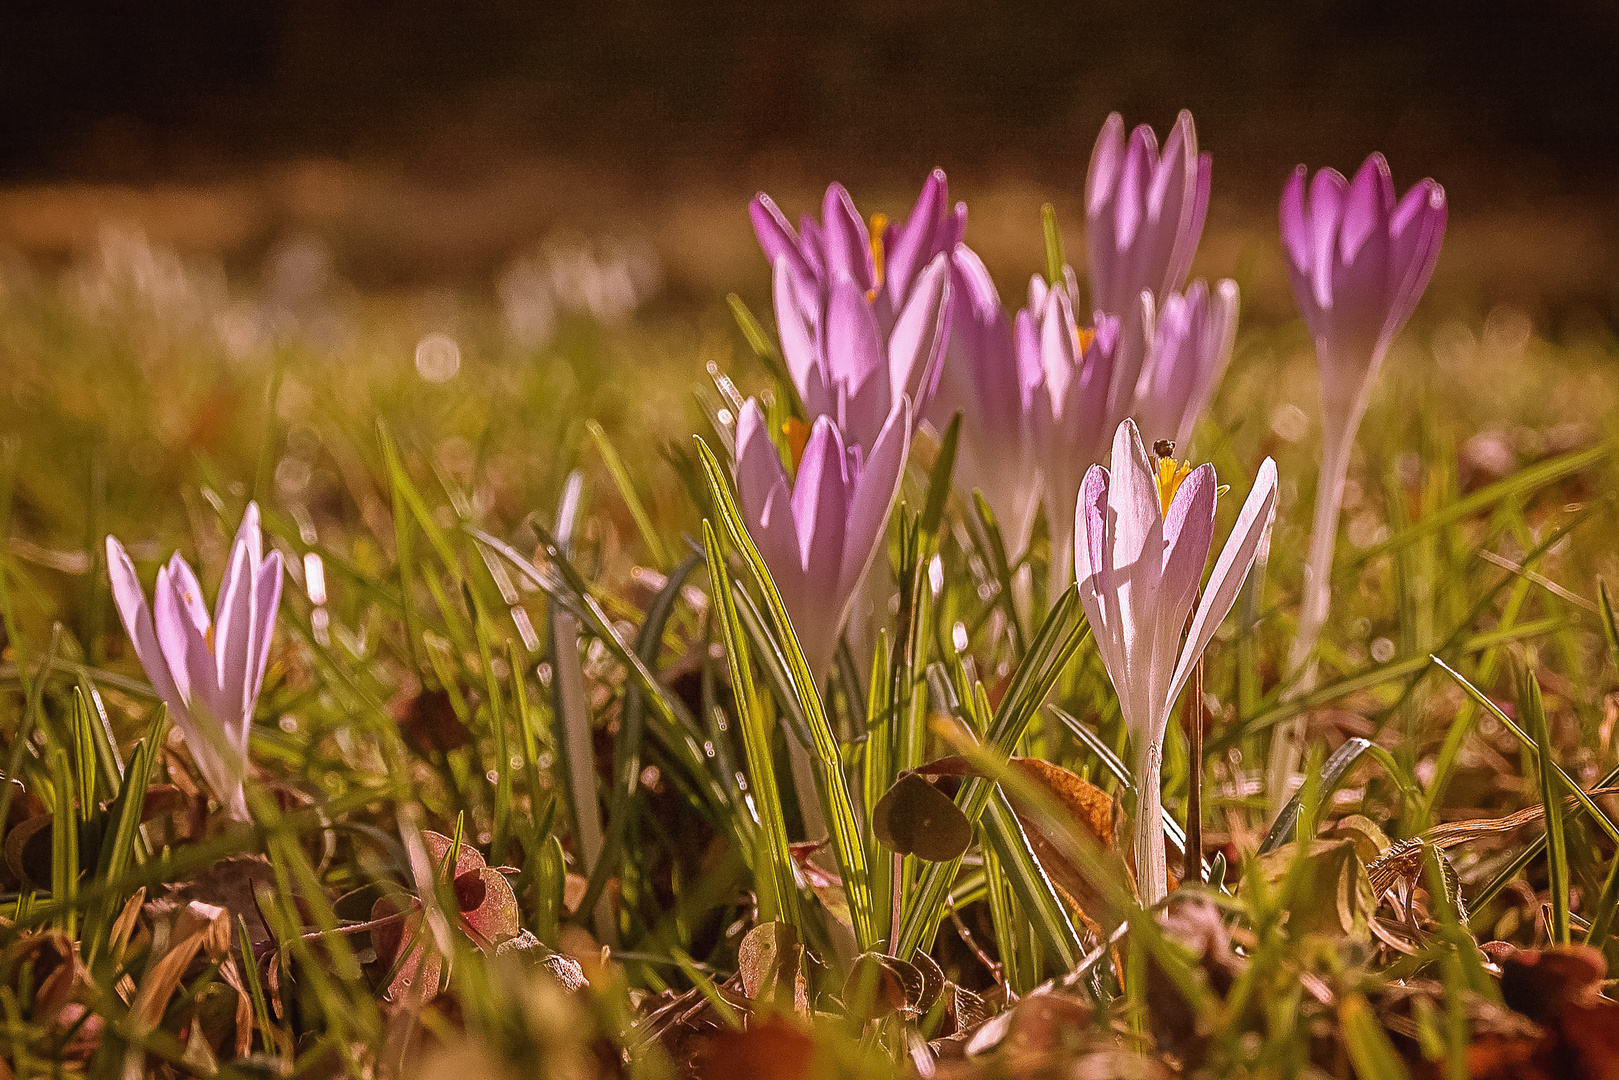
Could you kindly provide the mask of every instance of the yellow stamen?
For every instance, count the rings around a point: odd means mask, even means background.
[[[888,221],[886,215],[877,212],[870,217],[870,243],[874,266],[874,288],[867,293],[868,302],[874,301],[883,284],[885,271],[884,237]]]
[[[1158,458],[1156,478],[1162,513],[1166,516],[1175,495],[1181,485],[1193,470],[1189,462],[1178,462],[1170,457]]]
[[[1076,328],[1075,332],[1076,344],[1081,355],[1089,350],[1096,337],[1096,331],[1092,328]]]
[[[810,429],[803,421],[796,418],[789,418],[782,426],[782,433],[786,438],[791,455],[793,468],[795,475],[801,463],[809,435]]]

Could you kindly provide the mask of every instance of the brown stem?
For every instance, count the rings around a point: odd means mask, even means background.
[[[1002,965],[987,955],[960,917],[951,898],[946,896],[947,909],[953,924],[960,938],[985,966],[997,984],[1004,984]]]

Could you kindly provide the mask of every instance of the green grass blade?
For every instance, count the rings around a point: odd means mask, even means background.
[[[1057,601],[1013,674],[1007,690],[988,725],[985,743],[989,752],[1002,758],[1010,757],[1020,737],[1070,659],[1089,634],[1083,619],[1071,626],[1078,604],[1077,589],[1071,585]],[[944,903],[960,864],[958,860],[951,863],[930,863],[906,899],[901,924],[896,934],[893,954],[906,960],[918,949],[929,945],[944,914]],[[964,782],[955,800],[970,823],[976,825],[988,803],[993,785],[987,780],[976,777]]]
[[[1552,903],[1552,938],[1555,944],[1566,945],[1570,943],[1569,871],[1563,817],[1563,804],[1553,772],[1556,768],[1552,754],[1549,724],[1545,715],[1538,681],[1531,670],[1525,669],[1521,682],[1520,709],[1534,737],[1538,755],[1540,791],[1544,808],[1548,856],[1549,891]]]
[[[1591,910],[1594,912],[1584,944],[1605,952],[1611,937],[1616,913],[1619,913],[1619,852],[1616,852],[1597,902]]]
[[[790,401],[792,414],[801,419],[808,419],[807,415],[782,353],[758,319],[736,293],[727,295],[727,303],[739,328],[755,355],[764,363],[777,385],[778,391]]]
[[[580,869],[587,878],[593,874],[599,862],[606,837],[598,798],[592,727],[579,649],[580,625],[572,612],[553,602],[551,612],[553,718],[556,729],[554,737],[562,766],[575,850]],[[569,476],[558,513],[557,532],[563,557],[571,557],[570,542],[581,511],[583,474],[576,470]],[[616,944],[616,927],[609,907],[601,904],[592,913],[597,934]]]
[[[1499,502],[1524,495],[1600,463],[1615,452],[1615,443],[1606,443],[1595,447],[1575,451],[1531,466],[1483,488],[1418,521],[1382,542],[1363,551],[1354,559],[1345,562],[1333,576],[1335,582],[1350,580],[1368,563],[1464,519]]]
[[[1373,745],[1369,739],[1357,737],[1348,740],[1327,759],[1321,773],[1321,790],[1319,798],[1323,801],[1329,800],[1357,761]],[[1295,793],[1278,815],[1258,849],[1258,854],[1264,855],[1289,842],[1294,836],[1302,803],[1303,789]]]
[[[1619,829],[1596,804],[1590,795],[1571,778],[1552,760],[1543,755],[1536,740],[1495,705],[1493,701],[1458,672],[1435,656],[1434,663],[1459,685],[1461,689],[1512,734],[1536,758],[1536,766],[1541,772],[1555,775],[1562,785],[1580,804],[1592,821],[1614,841],[1619,844]],[[1537,682],[1534,691],[1534,699],[1538,708],[1539,691]],[[1602,785],[1612,784],[1613,780],[1603,780]]]
[[[756,847],[753,863],[759,894],[759,921],[783,920],[803,936],[803,927],[785,821],[770,749],[770,734],[755,691],[745,634],[736,613],[731,578],[725,566],[719,542],[710,522],[703,521],[704,545],[712,592],[736,698],[738,717],[763,844]]]
[[[1050,286],[1056,288],[1063,282],[1066,259],[1055,208],[1050,202],[1042,205],[1041,212],[1047,279]]]
[[[1008,555],[995,514],[981,492],[975,490],[972,497],[979,534],[979,546],[985,557],[997,586],[995,601],[1004,611],[1012,638],[1014,656],[1021,656],[1026,635],[1018,615],[1013,590],[1013,576]]]
[[[1338,1009],[1345,1049],[1356,1076],[1362,1080],[1409,1080],[1410,1074],[1365,998],[1358,994],[1348,994],[1340,1001]]]
[[[639,531],[644,545],[655,567],[661,571],[667,571],[672,563],[669,554],[658,534],[644,505],[636,492],[628,471],[602,426],[596,420],[589,420],[585,426],[595,445]]]
[[[581,911],[590,909],[606,885],[609,878],[622,864],[630,819],[636,808],[633,801],[640,783],[645,711],[644,693],[632,683],[626,690],[621,715],[620,728],[614,743],[614,784],[609,794],[606,838],[602,856],[590,878],[585,896],[580,902]],[[687,578],[701,560],[693,554],[673,571],[650,605],[634,645],[635,652],[650,670],[655,671],[663,635]]]
[[[926,538],[924,549],[931,551],[940,529],[952,489],[954,471],[958,450],[962,418],[962,414],[958,411],[951,418],[941,438],[940,447],[930,474],[928,492],[920,522],[920,530]]]
[[[1028,838],[1001,789],[997,786],[989,801],[980,824],[981,835],[993,848],[1000,868],[1018,901],[1019,906],[1043,945],[1052,952],[1064,972],[1071,969],[1084,951],[1078,934],[1062,900],[1034,853]]]
[[[621,640],[605,612],[546,530],[535,525],[546,551],[550,573],[545,573],[507,543],[483,531],[467,526],[469,534],[501,555],[529,581],[547,593],[558,604],[570,611],[627,671],[631,680],[644,692],[658,722],[651,730],[697,790],[703,793],[704,806],[724,824],[734,810],[731,793],[712,776],[698,734],[700,730],[683,705],[664,688],[640,657]]]
[[[858,944],[863,952],[876,947],[875,927],[870,902],[870,882],[865,854],[842,762],[840,746],[827,720],[820,697],[785,607],[764,562],[748,534],[736,505],[722,466],[702,439],[695,440],[718,513],[730,543],[741,555],[754,585],[765,598],[788,664],[794,690],[816,744],[813,758],[835,855],[845,887]]]
[[[1295,716],[1342,698],[1422,673],[1435,660],[1430,653],[1391,661],[1321,687],[1315,691],[1275,705],[1259,715],[1218,733],[1209,739],[1206,751],[1209,756],[1214,756],[1263,731]],[[1564,618],[1545,618],[1476,635],[1462,642],[1456,653],[1471,656],[1505,644],[1546,636],[1572,624]]]
[[[463,592],[467,608],[471,611],[480,664],[488,700],[486,704],[495,756],[496,792],[493,810],[493,829],[491,853],[496,864],[505,863],[511,827],[511,813],[513,801],[512,766],[503,695],[495,668],[489,620],[471,587],[463,585]],[[518,671],[513,678],[522,677]]]

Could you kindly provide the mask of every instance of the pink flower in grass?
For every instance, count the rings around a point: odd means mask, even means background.
[[[828,675],[855,592],[881,545],[909,449],[911,411],[909,399],[902,397],[872,440],[869,452],[847,443],[837,424],[824,414],[814,420],[795,475],[789,477],[778,450],[769,437],[765,415],[753,398],[746,402],[739,416],[736,439],[736,480],[744,521],[772,577],[818,685]]]
[[[186,742],[206,781],[232,818],[249,819],[243,790],[252,717],[263,680],[282,584],[282,561],[279,551],[264,555],[257,506],[249,504],[234,543],[211,621],[195,574],[177,552],[158,573],[150,610],[128,553],[114,536],[107,539],[108,562],[115,603],[144,671]]]
[[[1086,474],[1076,509],[1075,571],[1081,600],[1098,650],[1118,696],[1132,745],[1137,796],[1135,851],[1142,895],[1149,905],[1163,898],[1166,888],[1160,788],[1163,740],[1176,699],[1233,603],[1249,571],[1268,544],[1276,507],[1277,477],[1274,462],[1266,458],[1199,599],[1199,588],[1214,539],[1217,481],[1212,464],[1192,469],[1171,459],[1150,459],[1133,421],[1125,420],[1117,429],[1112,445],[1111,469],[1094,464]]]

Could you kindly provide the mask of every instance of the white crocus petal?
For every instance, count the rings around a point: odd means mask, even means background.
[[[1251,568],[1267,549],[1276,511],[1277,473],[1274,461],[1267,457],[1260,467],[1253,486],[1204,590],[1203,598],[1194,617],[1169,692],[1170,702],[1176,697],[1219,626],[1229,612]]]

